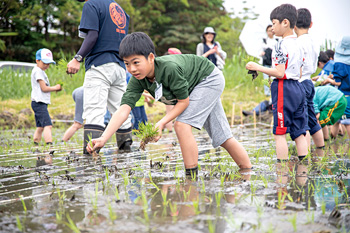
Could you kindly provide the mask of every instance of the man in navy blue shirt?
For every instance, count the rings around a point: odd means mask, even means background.
[[[89,135],[93,138],[97,138],[101,136],[104,130],[104,116],[106,112],[106,106],[112,114],[119,108],[122,95],[126,90],[126,74],[124,62],[119,56],[119,45],[122,40],[128,33],[129,17],[121,7],[113,0],[87,0],[84,5],[79,30],[79,36],[84,38],[81,48],[67,66],[67,72],[73,74],[79,71],[81,63],[85,57],[85,67],[86,71],[84,83],[84,109],[83,118],[85,119],[84,134],[84,145],[83,150],[86,155],[86,146],[89,140]],[[131,128],[132,129],[130,116],[116,133],[118,148],[121,150],[130,151],[130,146],[132,142]],[[84,0],[77,0],[83,3]]]

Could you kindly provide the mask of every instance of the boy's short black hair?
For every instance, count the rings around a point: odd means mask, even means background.
[[[329,58],[327,54],[325,53],[327,52],[321,51],[320,52],[318,59],[318,64],[319,62],[326,63],[329,61]]]
[[[312,20],[311,14],[309,10],[305,8],[301,8],[297,10],[297,18],[296,27],[298,28],[309,29],[311,24]]]
[[[152,53],[156,56],[154,45],[150,37],[146,34],[142,32],[133,32],[135,33],[128,34],[121,42],[119,48],[119,54],[122,59],[129,56],[134,55],[143,55],[147,59],[149,54]]]
[[[266,31],[267,32],[270,27],[271,29],[272,25],[270,23],[266,28],[265,32]]]
[[[334,59],[334,56],[335,52],[334,51],[329,49],[330,50],[326,50],[325,52],[330,59]]]
[[[270,15],[270,19],[271,21],[274,19],[279,20],[277,21],[281,22],[285,19],[287,19],[290,23],[290,28],[292,28],[293,29],[296,23],[297,19],[297,11],[295,7],[293,5],[289,4],[282,4],[274,9],[271,13]]]

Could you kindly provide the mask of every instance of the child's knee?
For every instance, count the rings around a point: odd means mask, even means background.
[[[44,129],[45,130],[51,130],[52,129],[52,125],[47,125],[49,126],[45,126]]]
[[[176,121],[175,120],[174,127],[174,128],[176,132],[180,132],[184,130],[189,127],[191,127],[187,124],[182,122]]]
[[[73,127],[77,130],[82,128],[83,126],[83,125],[77,122],[74,122]]]

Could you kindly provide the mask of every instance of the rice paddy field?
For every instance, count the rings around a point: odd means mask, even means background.
[[[312,232],[316,233],[337,232],[346,232],[350,231],[349,190],[349,171],[350,167],[349,152],[349,140],[346,136],[327,142],[324,157],[318,159],[312,152],[308,155],[309,161],[301,163],[297,161],[294,143],[290,144],[291,161],[286,163],[276,163],[275,147],[270,125],[259,121],[255,123],[236,124],[231,129],[235,137],[247,150],[253,165],[252,170],[240,170],[228,154],[223,148],[213,148],[206,132],[194,130],[199,149],[199,177],[186,177],[179,145],[174,133],[165,133],[158,143],[149,143],[144,151],[139,150],[139,142],[136,136],[130,153],[119,153],[113,139],[100,152],[98,157],[82,155],[82,129],[67,143],[56,143],[51,147],[42,145],[33,146],[31,138],[35,129],[21,129],[3,130],[0,137],[0,232],[192,232]],[[59,138],[65,129],[56,129],[53,137]]]

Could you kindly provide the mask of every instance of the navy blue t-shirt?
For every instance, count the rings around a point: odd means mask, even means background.
[[[125,65],[123,61],[119,56],[119,46],[121,41],[128,34],[129,17],[121,7],[113,0],[88,0],[84,5],[79,30],[86,32],[89,30],[93,30],[98,31],[99,36],[91,52],[85,57],[85,69],[88,70],[93,65],[97,66],[112,62],[116,62],[125,69]]]

